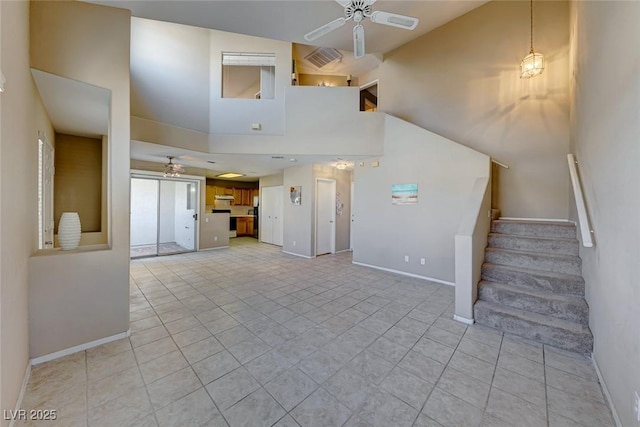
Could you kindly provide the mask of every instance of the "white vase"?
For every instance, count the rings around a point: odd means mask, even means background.
[[[58,240],[62,250],[73,250],[77,248],[79,244],[81,236],[81,225],[78,213],[76,212],[64,212],[61,216],[58,228]]]

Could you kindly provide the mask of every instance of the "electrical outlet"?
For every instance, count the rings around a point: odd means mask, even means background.
[[[404,262],[409,262],[409,257],[410,256],[406,255],[404,257]]]
[[[218,239],[218,237],[216,236],[214,236],[214,241],[217,241]]]
[[[292,245],[295,246],[296,246],[296,241],[293,241]]]
[[[423,265],[425,265],[426,261],[426,260],[425,258],[421,258],[420,260],[420,264]]]
[[[640,422],[640,396],[637,390],[635,393],[635,407],[634,405],[636,420],[638,422]]]

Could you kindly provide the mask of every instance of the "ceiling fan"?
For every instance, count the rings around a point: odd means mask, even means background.
[[[381,11],[372,11],[372,6],[376,0],[334,0],[344,8],[345,17],[338,18],[304,35],[305,39],[310,42],[325,35],[330,32],[342,26],[348,21],[353,20],[356,24],[353,29],[354,53],[354,58],[362,58],[365,54],[365,48],[364,29],[362,22],[365,18],[369,18],[372,22],[385,25],[411,30],[415,28],[419,22],[418,18],[402,15]]]
[[[179,177],[181,173],[184,173],[185,171],[182,167],[182,165],[173,163],[174,156],[165,156],[169,159],[169,163],[165,164],[164,171],[164,177]]]

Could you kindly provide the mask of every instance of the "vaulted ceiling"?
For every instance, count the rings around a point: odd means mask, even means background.
[[[343,15],[343,9],[335,0],[289,0],[283,1],[253,0],[215,1],[98,0],[89,2],[130,9],[135,18],[132,24],[131,77],[131,115],[209,134],[208,29],[244,34],[294,43],[294,55],[314,50],[302,36],[310,31]],[[317,74],[357,75],[376,67],[384,54],[484,4],[487,0],[379,0],[373,5],[373,9],[413,16],[421,20],[414,32],[365,21],[366,50],[370,55],[360,60],[352,59],[352,22],[316,40],[315,45],[339,49],[345,53],[343,62],[323,70]],[[182,152],[178,149],[133,142],[131,158],[146,161],[165,162],[167,153],[178,157],[187,166],[208,168],[207,176],[216,174],[215,166],[208,167],[209,153]],[[270,156],[260,157],[229,156],[219,162],[238,166],[238,170],[254,177],[260,172],[273,171],[277,164]],[[297,164],[336,161],[332,158],[302,157],[296,160]],[[313,72],[312,67],[302,66],[303,72]]]

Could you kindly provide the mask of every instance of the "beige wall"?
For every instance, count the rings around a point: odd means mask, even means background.
[[[354,184],[353,261],[360,263],[439,280],[452,284],[454,280],[454,239],[461,222],[476,179],[489,176],[489,157],[397,118],[386,116],[384,156],[366,161],[364,166],[356,165],[354,172]],[[392,184],[418,183],[418,203],[413,205],[391,205]],[[379,161],[379,168],[372,165],[374,161]],[[420,264],[420,258],[425,258],[425,265]],[[404,255],[409,256],[409,262],[404,261]]]
[[[130,11],[79,2],[30,2],[31,66],[40,70],[111,90],[111,103],[108,151],[110,162],[108,185],[109,244],[97,250],[68,253],[39,254],[29,259],[29,337],[31,358],[41,356],[127,331],[129,318],[129,192],[130,98],[129,89]],[[36,198],[34,189],[31,194]]]
[[[572,6],[572,123],[571,146],[576,155],[595,241],[594,248],[580,248],[590,314],[590,326],[594,335],[594,359],[599,367],[619,418],[623,426],[636,426],[633,410],[634,392],[640,393],[640,286],[638,282],[637,266],[640,259],[640,167],[640,81],[639,77],[640,51],[637,46],[640,39],[640,3],[623,1],[593,2],[576,1]]]
[[[511,167],[508,171],[502,171],[499,183],[502,215],[510,217],[549,218],[568,218],[567,196],[569,189],[566,156],[569,140],[568,33],[568,3],[563,1],[535,2],[535,49],[546,54],[547,64],[545,72],[536,79],[519,79],[519,62],[529,50],[529,1],[495,1],[486,4],[439,28],[387,54],[379,69],[380,87],[378,110],[403,119],[489,155]]]
[[[15,407],[29,359],[28,308],[28,260],[37,242],[37,134],[35,120],[44,128],[51,129],[35,89],[29,68],[29,6],[27,2],[4,2],[0,3],[0,61],[6,81],[6,91],[0,94],[0,340],[0,410],[11,410]],[[2,417],[0,424],[5,427],[10,423]]]
[[[80,218],[82,231],[87,232],[101,232],[102,220],[102,139],[98,139],[57,133],[56,138],[54,191],[54,220],[56,227],[63,212],[78,212]]]

